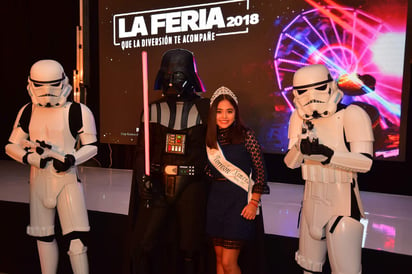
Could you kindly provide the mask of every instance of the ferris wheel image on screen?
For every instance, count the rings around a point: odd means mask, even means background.
[[[380,19],[361,10],[349,7],[335,6],[319,6],[313,9],[300,13],[283,28],[278,39],[273,58],[273,65],[279,91],[290,111],[294,110],[292,88],[292,80],[294,72],[301,67],[310,64],[320,63],[326,65],[332,73],[332,77],[337,80],[340,88],[345,94],[343,104],[355,103],[361,105],[370,115],[374,126],[375,142],[375,157],[396,157],[399,153],[399,136],[405,37],[405,28],[400,30],[391,29],[389,25]]]

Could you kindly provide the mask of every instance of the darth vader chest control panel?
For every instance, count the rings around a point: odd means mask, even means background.
[[[184,134],[173,134],[170,133],[166,134],[166,141],[165,152],[175,154],[185,154],[185,149],[186,135]]]

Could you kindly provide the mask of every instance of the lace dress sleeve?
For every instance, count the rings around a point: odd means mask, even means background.
[[[266,169],[263,156],[263,152],[254,132],[254,131],[250,129],[246,131],[245,141],[245,145],[251,157],[252,163],[252,177],[255,183],[251,192],[254,193],[269,194],[270,190],[267,184]]]

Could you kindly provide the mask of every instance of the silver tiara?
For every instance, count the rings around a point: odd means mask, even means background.
[[[234,102],[235,100],[236,104],[238,104],[238,100],[235,94],[228,88],[224,86],[221,86],[214,92],[210,100],[210,105],[212,105],[215,99],[219,97],[221,95],[228,95],[233,98]]]

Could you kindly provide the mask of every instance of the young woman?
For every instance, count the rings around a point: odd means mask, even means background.
[[[245,242],[254,239],[256,227],[255,218],[258,213],[261,194],[269,194],[269,189],[266,182],[265,168],[261,147],[256,138],[255,133],[241,122],[240,117],[237,97],[231,90],[225,87],[219,87],[211,97],[206,139],[206,145],[209,161],[206,172],[212,179],[207,208],[207,233],[212,239],[216,256],[216,274],[240,274],[241,270],[238,263],[238,258],[242,247]]]

